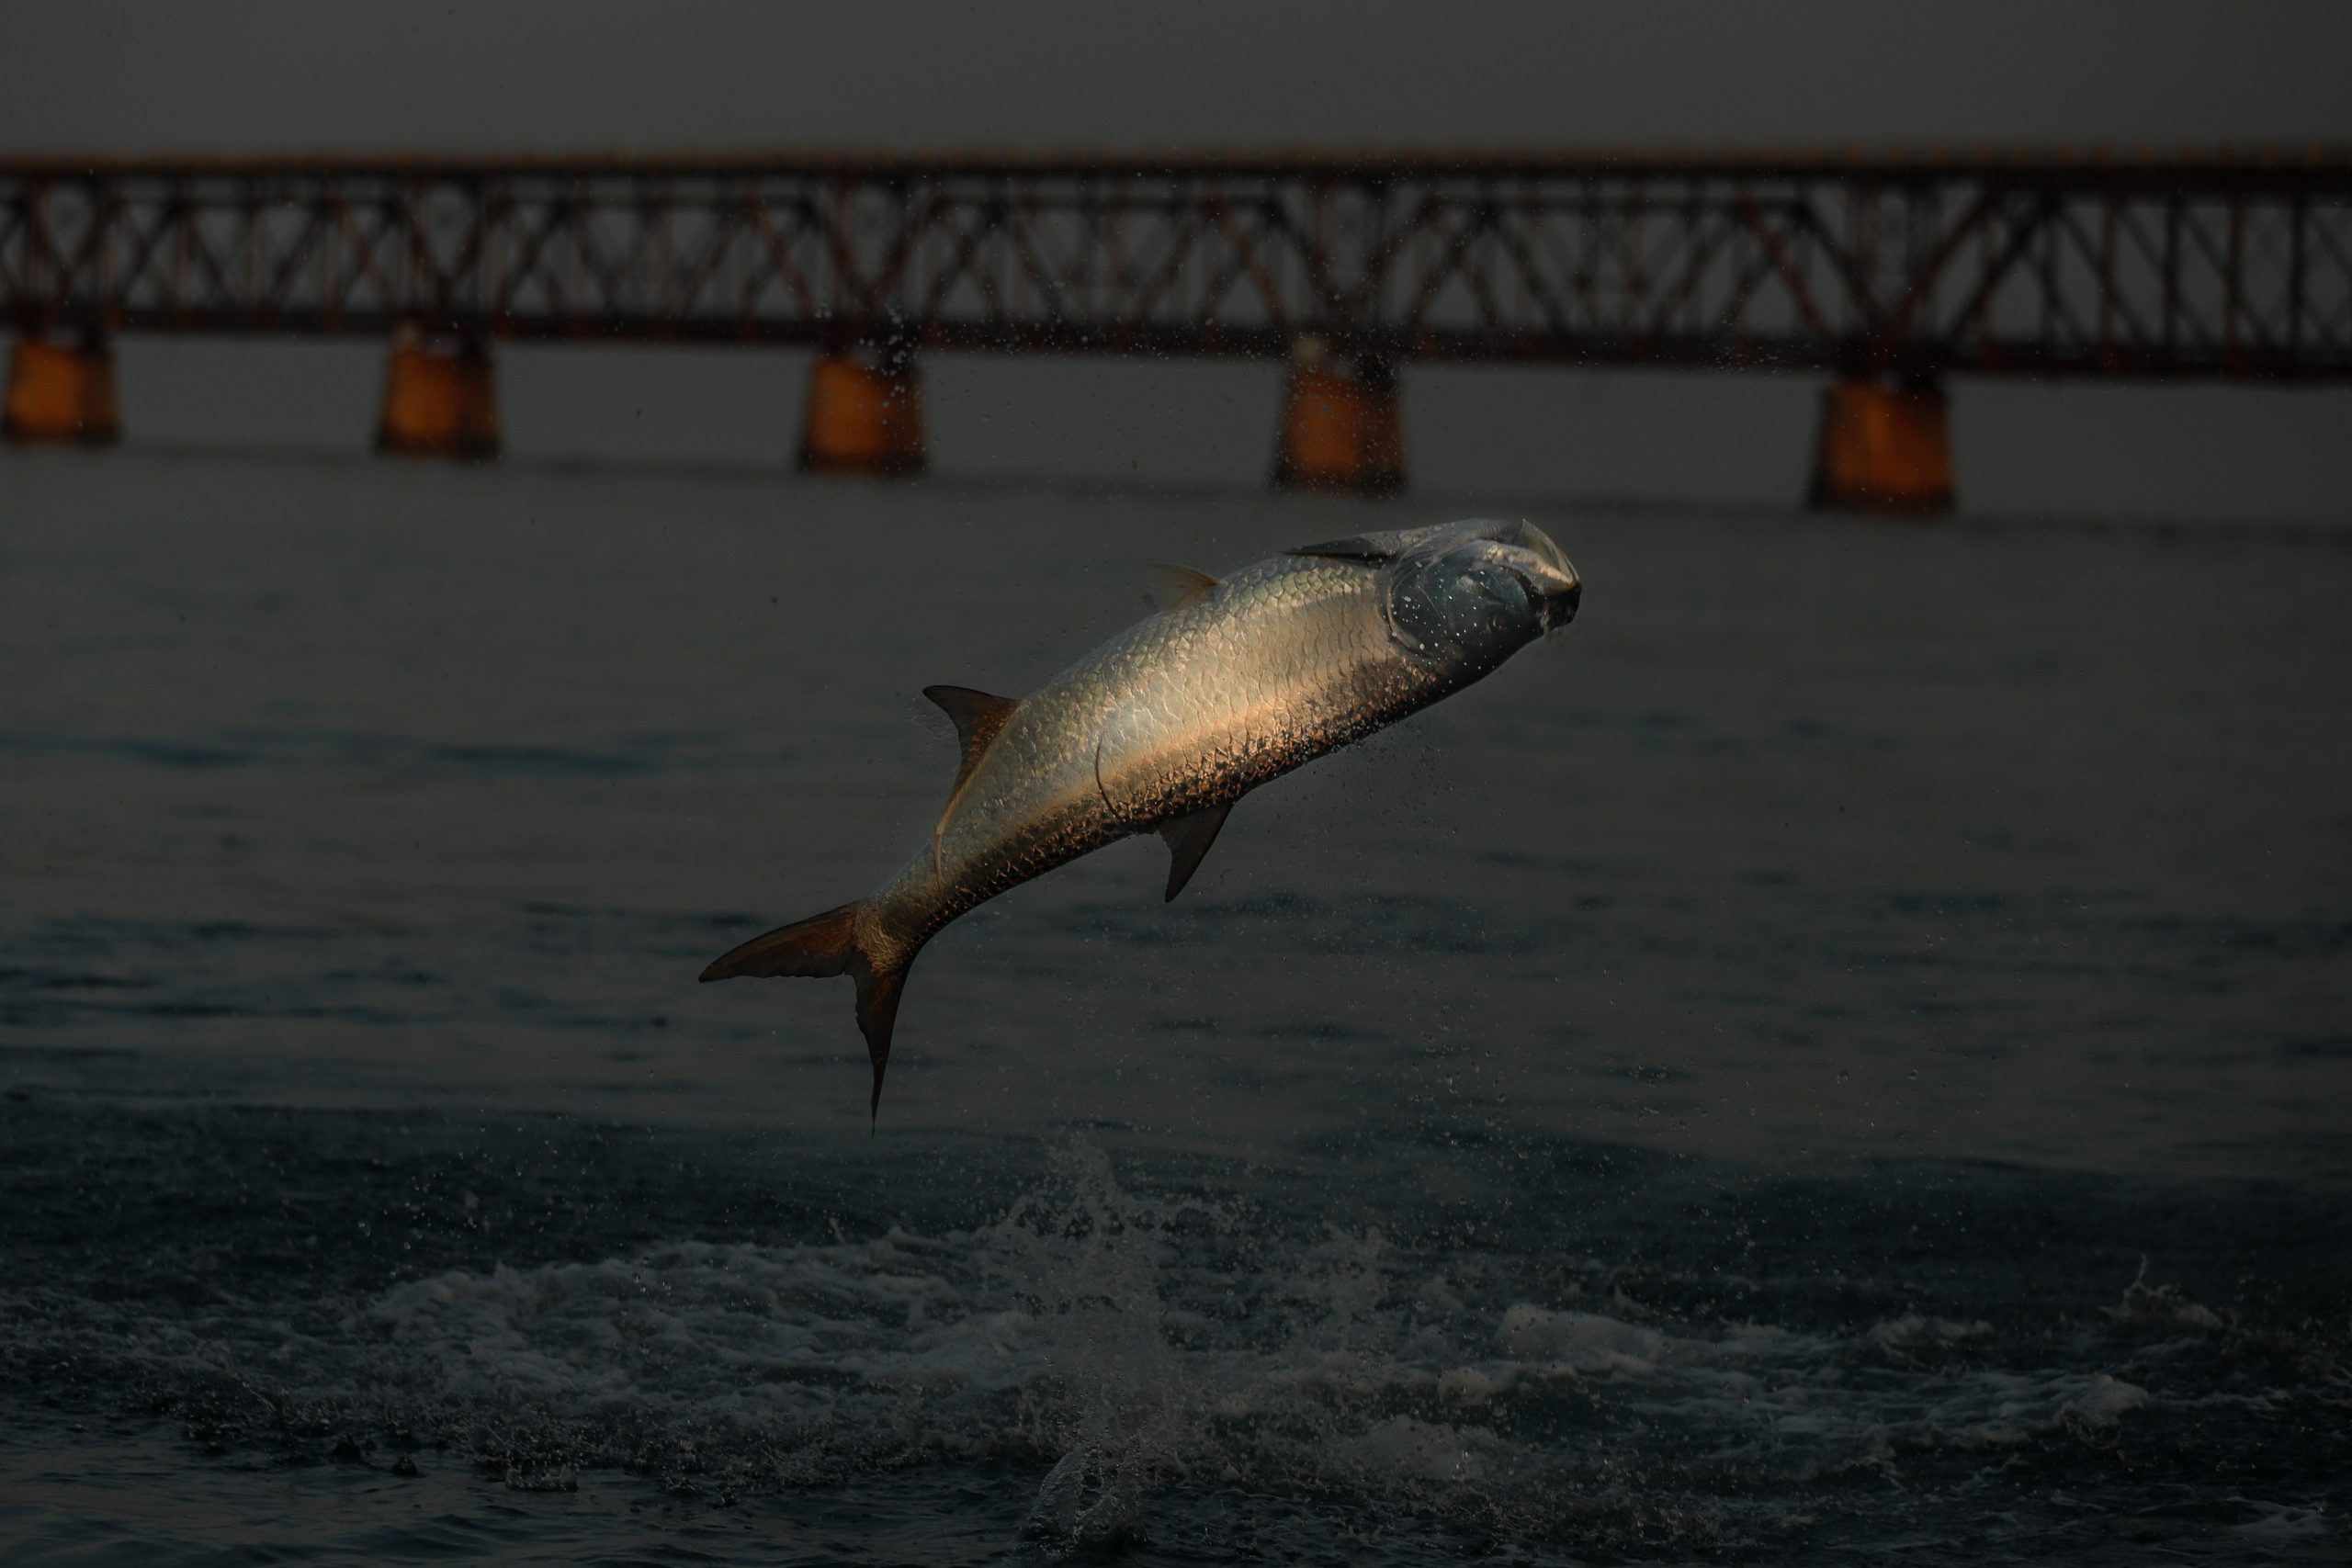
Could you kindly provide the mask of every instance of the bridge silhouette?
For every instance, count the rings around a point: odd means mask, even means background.
[[[1397,378],[1412,363],[1539,363],[1818,373],[1826,377],[1813,496],[1822,505],[1935,509],[1952,495],[1944,381],[1957,375],[2313,382],[2352,379],[2352,148],[2171,153],[1638,154],[1386,152],[1353,154],[0,159],[0,310],[15,329],[5,426],[19,439],[110,439],[119,430],[110,338],[131,333],[379,337],[391,344],[378,442],[388,450],[486,457],[499,446],[492,344],[502,340],[792,344],[817,349],[799,456],[816,470],[907,472],[924,460],[921,360],[931,352],[1257,357],[1288,366],[1273,478],[1281,484],[1383,491],[1405,480]]]

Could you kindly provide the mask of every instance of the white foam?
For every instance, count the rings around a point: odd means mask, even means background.
[[[2245,1500],[2258,1511],[2257,1517],[2233,1527],[2233,1533],[2262,1540],[2286,1542],[2323,1538],[2332,1532],[2325,1505],[2301,1506]]]
[[[1914,1314],[1876,1324],[1869,1332],[1869,1338],[1884,1349],[1898,1350],[1946,1346],[1991,1336],[1991,1325],[1981,1320],[1966,1322]]]
[[[2108,1316],[2119,1322],[2207,1333],[2221,1331],[2225,1325],[2218,1313],[2188,1298],[2171,1282],[2151,1287],[2147,1281],[2148,1260],[2143,1257],[2135,1278],[2127,1287],[2118,1306],[2102,1309]]]
[[[1517,1358],[1539,1358],[1587,1372],[1647,1372],[1655,1371],[1669,1342],[1659,1333],[1598,1314],[1575,1311],[1552,1311],[1522,1303],[1511,1305],[1502,1315],[1499,1333],[1504,1348]]]
[[[2063,1416],[2092,1426],[2112,1426],[2127,1412],[2143,1407],[2151,1401],[2147,1389],[2104,1373],[2092,1374],[2061,1406]]]

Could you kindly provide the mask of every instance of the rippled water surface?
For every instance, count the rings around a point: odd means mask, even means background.
[[[1315,1561],[2342,1562],[2352,1500],[2352,547],[2340,534],[1958,523],[1928,526],[1513,503],[1566,546],[1589,584],[1578,629],[1403,728],[1248,799],[1182,902],[1162,906],[1158,841],[1121,845],[988,906],[942,936],[911,979],[879,1129],[867,1133],[864,1055],[836,983],[694,985],[701,963],[748,933],[863,892],[921,840],[953,768],[947,725],[913,694],[936,681],[1019,694],[1141,611],[1152,560],[1227,569],[1301,540],[1500,506],[1431,495],[1380,507],[1257,496],[198,457],[0,453],[0,1557],[28,1562]]]

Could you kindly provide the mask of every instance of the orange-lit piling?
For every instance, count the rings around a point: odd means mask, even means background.
[[[846,355],[824,353],[813,365],[798,460],[802,470],[816,473],[884,475],[920,473],[925,465],[925,423],[919,374],[910,359],[877,366]]]
[[[1288,377],[1272,479],[1276,488],[1391,494],[1405,488],[1404,453],[1397,386],[1393,371],[1382,365],[1360,364],[1351,374],[1329,367],[1311,345],[1295,355]]]
[[[0,428],[9,439],[27,442],[107,443],[119,439],[121,424],[112,348],[94,336],[75,344],[60,344],[28,336],[13,344],[9,365],[4,414],[0,414]]]
[[[1949,510],[1954,500],[1947,400],[1940,387],[1927,385],[1891,387],[1851,378],[1834,385],[1825,393],[1809,501],[1814,507],[1887,513],[1930,513]]]
[[[397,337],[390,351],[376,443],[379,451],[400,455],[481,459],[497,457],[502,444],[493,366],[485,348],[470,344],[454,351],[428,346],[412,333]]]

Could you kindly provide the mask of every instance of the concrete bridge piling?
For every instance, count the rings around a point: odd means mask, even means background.
[[[10,440],[35,443],[107,444],[119,438],[120,416],[113,350],[104,337],[93,331],[68,344],[28,333],[12,344],[0,429]]]
[[[386,454],[477,460],[496,457],[503,447],[493,365],[485,344],[471,338],[452,346],[433,344],[412,327],[396,333],[389,354],[376,439],[376,449]]]
[[[911,353],[887,351],[872,354],[821,352],[811,367],[798,452],[799,468],[810,473],[901,476],[921,473],[927,462],[925,419],[919,370]]]
[[[1335,366],[1327,348],[1318,339],[1306,338],[1295,346],[1285,387],[1272,482],[1279,489],[1337,491],[1374,495],[1396,494],[1404,488],[1406,476],[1397,381],[1393,367],[1377,360],[1362,360],[1345,370]]]
[[[1947,401],[1941,387],[1930,381],[1892,386],[1860,377],[1838,380],[1823,394],[1808,502],[1814,508],[1883,513],[1928,513],[1949,510],[1955,500]]]

